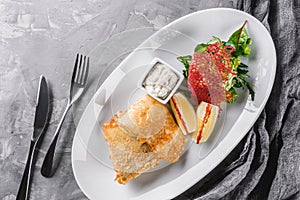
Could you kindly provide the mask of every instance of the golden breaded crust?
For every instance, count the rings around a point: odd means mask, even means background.
[[[110,155],[114,168],[117,173],[115,180],[122,184],[126,184],[127,182],[152,168],[156,166],[161,159],[170,162],[174,162],[178,160],[186,142],[186,139],[172,117],[166,106],[160,103],[151,97],[147,95],[146,96],[130,107],[127,111],[118,113],[107,123],[103,124],[104,137],[109,146]],[[161,124],[157,124],[157,121],[153,120],[154,113],[160,115],[158,118],[163,116],[163,119],[159,119]],[[143,136],[140,134],[140,130],[145,131]],[[161,128],[149,129],[149,126]],[[156,109],[157,109],[161,109],[159,113]],[[152,130],[156,130],[156,132],[151,132]],[[130,128],[126,127],[127,123]]]

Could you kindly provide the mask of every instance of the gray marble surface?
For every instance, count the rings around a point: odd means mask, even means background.
[[[182,16],[191,12],[209,7],[227,5],[219,2],[208,4],[203,1],[189,1],[185,2],[177,1],[141,1],[103,0],[99,1],[91,0],[68,1],[64,0],[41,0],[24,1],[20,0],[14,1],[0,0],[0,13],[0,75],[1,79],[0,86],[0,134],[0,199],[15,199],[16,192],[25,166],[32,128],[38,79],[41,74],[45,75],[52,92],[53,111],[47,133],[39,150],[31,186],[30,199],[82,199],[86,198],[77,185],[72,172],[71,163],[71,152],[72,140],[75,129],[72,113],[68,115],[62,129],[58,150],[61,155],[59,166],[53,178],[43,178],[40,173],[41,164],[56,128],[65,105],[70,77],[76,52],[88,53],[99,43],[108,39],[113,35],[128,30],[145,27],[153,27],[157,29]]]
[[[63,126],[60,140],[57,151],[60,156],[59,164],[55,174],[52,178],[43,178],[40,173],[41,164],[56,128],[65,105],[71,72],[76,52],[87,54],[100,43],[119,33],[129,30],[141,28],[151,28],[158,29],[180,17],[199,10],[215,7],[228,7],[242,9],[253,14],[269,28],[269,22],[274,25],[271,29],[274,37],[278,39],[280,45],[279,27],[283,27],[283,23],[275,22],[278,18],[268,19],[264,11],[271,9],[281,12],[282,7],[270,6],[270,1],[255,1],[256,9],[252,9],[250,1],[221,1],[190,0],[186,1],[174,0],[170,1],[162,0],[149,1],[145,0],[80,0],[76,1],[68,0],[32,0],[28,1],[18,0],[13,1],[5,0],[0,0],[0,111],[0,199],[9,200],[14,199],[23,173],[31,136],[38,79],[41,74],[46,76],[51,90],[52,114],[48,129],[42,144],[38,151],[38,156],[33,173],[33,177],[31,185],[30,199],[49,199],[53,200],[60,199],[86,199],[85,195],[80,190],[74,178],[71,163],[71,153],[72,139],[74,135],[76,121],[80,115],[75,109],[67,117]],[[216,188],[222,188],[222,184],[229,178],[224,176],[224,180],[216,184],[202,188],[208,195],[204,195],[196,188],[181,196],[182,199],[190,199],[202,195],[202,199],[219,198],[223,196],[209,196],[211,189],[217,192]],[[276,176],[276,180],[283,181],[287,191],[293,191],[290,195],[296,194],[299,198],[299,164],[288,175],[297,174],[294,185],[285,184],[281,176]],[[274,196],[286,197],[279,190],[277,185],[272,185]],[[242,145],[253,140],[255,133],[260,131],[260,125],[256,131],[248,136]],[[289,150],[294,153],[294,160],[293,164],[299,162],[299,153],[295,153],[296,147]],[[231,187],[229,192],[233,192],[230,197],[236,197],[240,194]],[[269,115],[265,112],[259,120],[263,121]],[[295,77],[299,76],[299,65],[295,70]],[[244,147],[244,151],[252,148],[253,144]],[[287,2],[282,0],[281,6],[287,6]],[[274,103],[270,102],[268,106],[270,111]],[[255,172],[241,171],[248,174],[250,180],[249,173]],[[239,197],[246,198],[247,194]],[[249,181],[257,186],[259,182],[254,183]],[[294,3],[297,7],[300,3]],[[252,198],[258,196],[252,194]],[[295,113],[297,118],[299,113]],[[239,152],[243,152],[241,147]],[[261,162],[266,166],[266,162]],[[224,171],[225,174],[230,172]]]

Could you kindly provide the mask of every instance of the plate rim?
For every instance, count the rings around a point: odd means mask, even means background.
[[[163,29],[167,29],[174,24],[178,23],[180,21],[190,17],[193,15],[197,15],[203,13],[214,11],[225,11],[236,12],[247,16],[255,21],[268,33],[267,36],[272,48],[274,56],[274,64],[272,72],[270,75],[270,80],[267,89],[265,97],[262,102],[252,121],[247,130],[244,134],[241,134],[241,139],[237,139],[233,145],[231,145],[231,148],[227,149],[226,153],[218,161],[213,163],[214,164],[207,173],[202,174],[203,176],[195,178],[194,181],[185,182],[184,187],[176,188],[176,192],[171,195],[167,195],[167,198],[174,198],[188,189],[203,178],[222,162],[228,155],[245,136],[248,132],[253,126],[253,125],[257,120],[264,108],[269,98],[274,84],[277,67],[277,59],[275,45],[270,33],[262,23],[258,19],[251,15],[243,11],[232,8],[210,8],[191,13],[181,17],[173,21],[157,31],[149,37],[136,48],[133,52],[128,55],[129,57],[137,49],[145,44],[149,38],[154,37]],[[88,198],[90,198],[89,194],[85,191],[83,187],[80,183],[75,167],[74,158],[74,151],[76,139],[75,137],[78,137],[78,129],[76,129],[72,145],[71,157],[72,169],[75,179],[81,190]],[[164,188],[168,187],[169,183],[171,185],[174,180],[166,184],[162,185],[158,188],[153,189],[139,196],[130,199],[141,199],[139,198],[147,199],[151,199],[151,193],[155,193]],[[196,168],[199,164],[199,163],[190,169],[175,179],[181,178],[192,172],[192,169]],[[84,111],[82,115],[78,124],[79,125],[82,118],[86,113],[88,107],[92,102],[95,96],[93,96]],[[245,108],[238,118],[238,121],[245,111]],[[224,141],[226,137],[221,141],[221,142],[225,142]],[[119,68],[117,67],[112,73]],[[234,126],[237,124],[235,122]],[[229,132],[231,132],[231,128]]]

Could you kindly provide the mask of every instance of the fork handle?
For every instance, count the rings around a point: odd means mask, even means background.
[[[69,102],[63,114],[59,124],[57,128],[53,138],[50,145],[43,162],[41,170],[41,174],[45,177],[50,177],[54,174],[52,174],[53,160],[55,152],[55,150],[58,139],[59,134],[63,123],[66,116],[66,115],[71,107],[72,104],[69,104]]]
[[[34,141],[31,141],[27,159],[21,182],[19,186],[18,192],[16,198],[16,200],[27,200],[28,198],[28,192],[30,180],[31,174],[31,167],[34,155],[35,143]]]

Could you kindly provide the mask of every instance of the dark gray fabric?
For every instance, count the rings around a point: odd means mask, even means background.
[[[275,44],[277,53],[277,69],[275,81],[272,92],[264,110],[255,124],[244,139],[228,157],[215,169],[208,175],[194,186],[176,198],[177,200],[186,199],[269,199],[300,199],[300,86],[300,38],[299,34],[300,20],[300,0],[267,1],[259,0],[252,1],[248,0],[236,2],[237,9],[246,11],[261,21],[270,32]]]

